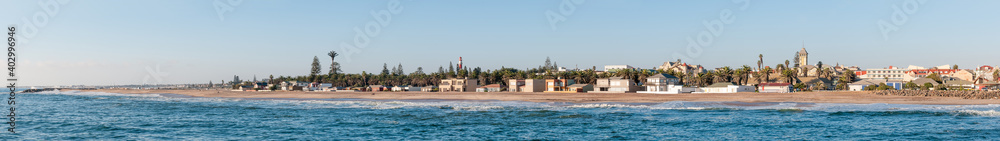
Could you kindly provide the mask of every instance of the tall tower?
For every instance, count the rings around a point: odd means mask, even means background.
[[[797,58],[799,62],[797,63],[799,64],[805,66],[803,65],[808,65],[808,54],[805,48],[803,47],[798,53],[798,58]]]
[[[458,69],[460,70],[463,69],[462,57],[459,57]]]

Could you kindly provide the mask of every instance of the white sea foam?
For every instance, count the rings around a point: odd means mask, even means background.
[[[600,103],[596,104],[580,104],[567,106],[565,107],[574,108],[650,108],[650,106],[644,105],[636,105],[616,104],[611,104],[603,103]]]
[[[954,112],[965,114],[975,115],[982,116],[996,117],[1000,117],[1000,111],[992,110],[987,110],[983,111],[979,110],[960,110]]]

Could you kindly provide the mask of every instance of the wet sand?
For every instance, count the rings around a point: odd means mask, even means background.
[[[435,99],[446,100],[490,100],[513,101],[546,102],[600,103],[606,102],[641,103],[651,103],[675,101],[733,101],[754,103],[759,102],[792,102],[815,103],[852,103],[863,104],[878,103],[901,104],[950,105],[971,105],[1000,104],[1000,100],[990,99],[965,99],[952,97],[889,96],[872,94],[867,92],[808,92],[786,93],[736,93],[714,94],[641,94],[633,93],[617,94],[595,93],[537,93],[503,92],[486,93],[474,92],[314,92],[292,91],[258,92],[249,92],[222,90],[81,90],[87,92],[100,92],[130,94],[164,94],[164,93],[185,95],[196,97],[243,98],[292,98],[315,99],[336,99],[345,98],[391,100],[431,100]]]

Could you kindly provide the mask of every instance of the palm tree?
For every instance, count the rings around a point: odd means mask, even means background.
[[[758,70],[762,69],[761,66],[762,68],[763,60],[762,62],[763,55],[761,54],[759,54],[759,61],[757,62],[758,66]]]
[[[750,78],[751,74],[753,71],[753,70],[750,66],[744,65],[743,67],[742,65],[742,69],[744,73],[744,75],[742,77],[742,84],[747,84]]]
[[[637,77],[639,83],[640,81],[643,84],[647,83],[646,82],[646,78],[652,75],[653,73],[654,72],[647,70],[649,69],[644,69],[640,71]]]
[[[833,72],[832,72],[831,68],[825,68],[823,69],[821,74],[827,78],[827,79],[831,79],[833,78],[832,75]]]
[[[335,63],[335,57],[339,56],[339,54],[334,51],[330,51],[328,54],[329,57],[330,55],[331,60],[331,64],[329,74],[334,74],[338,72],[339,70],[339,65],[336,61]]]
[[[696,75],[692,73],[690,74],[682,74],[683,77],[679,77],[682,78],[683,82],[686,86],[698,86],[699,79],[698,81],[697,75]]]
[[[758,86],[761,83],[765,83],[769,81],[769,77],[771,73],[773,70],[770,68],[764,68],[764,69],[760,71],[758,77],[757,76]]]
[[[785,70],[781,73],[782,78],[788,83],[792,83],[795,77],[797,76],[795,71],[791,70]]]
[[[744,70],[742,69],[736,69],[733,74],[733,81],[740,85],[743,85],[744,77],[746,74]]]
[[[752,70],[750,67],[750,66],[745,65],[741,68],[734,70],[733,75],[732,77],[735,82],[741,85],[745,85],[749,78],[749,76],[752,71]]]
[[[789,60],[785,60],[784,65],[785,67],[789,67],[790,64],[788,63],[790,63]]]
[[[710,85],[714,83],[716,83],[711,80],[714,78],[714,74],[712,73],[700,73],[704,75],[701,78],[702,83],[700,85],[701,87]]]
[[[731,82],[732,74],[733,73],[731,68],[727,66],[725,66],[715,71],[715,75],[716,79],[715,78],[714,82]]]

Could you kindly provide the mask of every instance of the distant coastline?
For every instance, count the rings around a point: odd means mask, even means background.
[[[427,100],[438,99],[461,100],[488,100],[511,101],[546,102],[600,103],[607,102],[642,103],[653,103],[675,101],[716,101],[759,102],[792,102],[815,103],[840,103],[871,104],[876,103],[899,104],[946,105],[975,105],[1000,104],[1000,100],[992,99],[964,99],[956,97],[938,97],[898,96],[878,95],[867,92],[834,91],[830,92],[799,92],[792,94],[758,93],[724,93],[702,94],[637,94],[633,93],[617,94],[571,93],[535,93],[501,92],[478,93],[474,92],[313,92],[293,91],[251,92],[220,90],[124,90],[102,89],[100,90],[79,90],[85,92],[101,92],[127,94],[162,94],[166,93],[184,95],[195,97],[240,98],[292,98],[315,99],[333,99],[348,98],[386,100]]]

